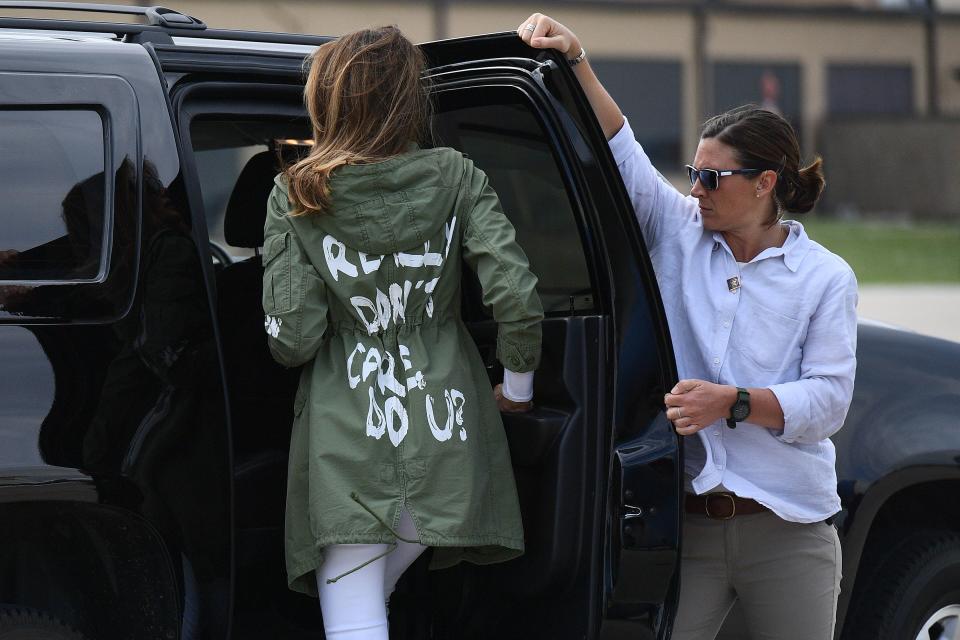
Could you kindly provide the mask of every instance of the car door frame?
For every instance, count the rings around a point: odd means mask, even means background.
[[[597,289],[610,320],[607,362],[614,364],[608,379],[608,390],[610,460],[605,493],[607,497],[602,522],[604,544],[593,573],[602,578],[598,596],[598,617],[592,627],[599,637],[669,637],[679,587],[680,511],[682,458],[681,442],[665,415],[662,397],[677,379],[675,358],[655,275],[627,195],[603,133],[576,78],[558,52],[529,50],[512,32],[429,44],[424,46],[433,63],[431,78],[436,84],[440,74],[473,75],[473,82],[490,81],[485,75],[527,75],[530,90],[540,94],[543,116],[556,139],[571,184],[579,194],[585,230],[600,230],[600,234],[585,234],[585,250],[594,265],[605,267]],[[656,350],[644,372],[630,371],[626,364],[632,353]],[[638,333],[652,337],[653,344],[639,345]],[[635,392],[638,376],[646,393],[638,399]]]

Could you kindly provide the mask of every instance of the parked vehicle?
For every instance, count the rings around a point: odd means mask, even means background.
[[[70,9],[140,15],[147,24],[0,17],[0,217],[0,363],[0,637],[66,639],[321,638],[317,601],[287,591],[283,569],[283,512],[288,441],[298,372],[276,366],[267,352],[260,301],[265,200],[280,162],[302,154],[312,134],[302,100],[303,57],[329,38],[209,29],[200,20],[160,7],[72,4]],[[678,590],[682,451],[661,404],[677,373],[660,296],[644,244],[607,144],[572,73],[555,52],[529,50],[512,32],[424,44],[436,105],[436,142],[465,151],[490,177],[533,265],[546,312],[543,361],[536,377],[534,412],[505,417],[527,536],[527,554],[506,564],[428,572],[425,557],[412,567],[391,600],[391,638],[668,638]],[[845,576],[840,612],[844,638],[930,638],[960,618],[960,345],[864,324],[861,328],[857,388],[847,424],[837,437]],[[462,313],[496,381],[495,325],[480,301],[477,282],[467,281]],[[25,9],[38,16],[64,3],[3,1],[0,10]]]

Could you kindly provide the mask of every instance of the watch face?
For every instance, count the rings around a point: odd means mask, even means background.
[[[750,412],[749,404],[744,401],[737,401],[732,408],[732,416],[735,420],[740,421],[744,420],[748,416]]]

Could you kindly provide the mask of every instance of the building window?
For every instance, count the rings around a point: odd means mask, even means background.
[[[591,65],[598,77],[629,120],[634,133],[655,166],[663,172],[680,170],[682,142],[682,116],[683,110],[681,89],[682,75],[681,62],[665,61],[630,60],[595,57],[591,59]]]
[[[828,110],[830,115],[909,115],[914,111],[913,78],[913,69],[908,65],[830,64],[828,68]]]
[[[0,251],[0,281],[94,281],[105,275],[106,256],[105,227],[104,123],[96,110],[56,110],[7,110],[0,113],[0,143],[4,151],[0,156],[0,174],[4,177],[0,212],[6,240]]]
[[[773,64],[749,62],[716,62],[712,68],[713,79],[712,88],[712,113],[717,114],[745,104],[755,104],[779,114],[788,120],[799,133],[801,109],[801,73],[799,64]]]

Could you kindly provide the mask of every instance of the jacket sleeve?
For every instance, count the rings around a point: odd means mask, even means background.
[[[542,304],[536,291],[537,278],[530,270],[526,255],[516,241],[514,228],[502,211],[498,196],[489,184],[487,176],[466,160],[465,187],[474,198],[466,213],[463,235],[463,256],[468,265],[477,273],[482,289],[483,303],[491,308],[498,325],[497,357],[506,369],[519,373],[532,372],[539,364],[541,349],[541,322],[543,318]]]
[[[294,367],[304,364],[315,356],[325,337],[328,308],[326,287],[316,268],[311,264],[287,215],[289,205],[284,188],[276,185],[270,195],[264,233],[263,263],[264,267],[262,304],[265,314],[265,328],[270,351],[274,359],[283,366]]]

